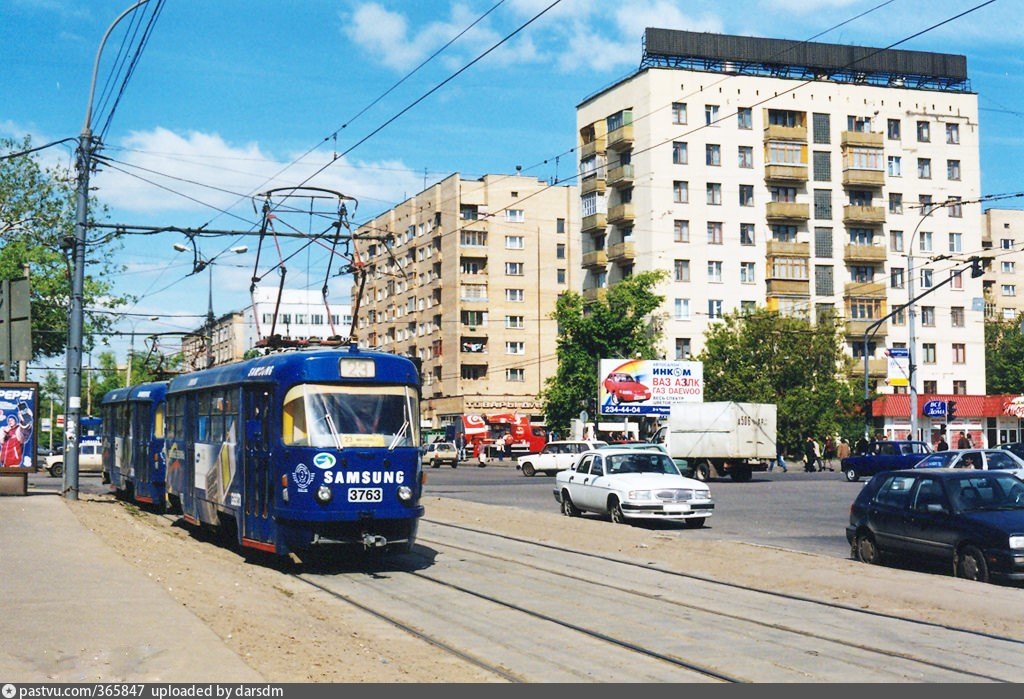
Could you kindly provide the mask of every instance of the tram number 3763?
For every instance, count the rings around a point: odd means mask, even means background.
[[[383,490],[380,488],[351,488],[348,492],[348,502],[365,502],[378,503],[383,501]]]

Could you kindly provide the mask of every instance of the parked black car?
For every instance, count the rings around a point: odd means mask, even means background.
[[[872,478],[852,504],[846,534],[854,559],[879,565],[887,555],[951,562],[953,574],[958,577],[985,582],[993,578],[1015,581],[1024,580],[1024,481],[1006,472],[957,469],[915,469],[881,473]]]
[[[884,471],[911,468],[919,461],[932,452],[930,445],[921,441],[897,440],[882,440],[872,442],[869,453],[852,455],[841,460],[841,467],[846,481],[854,482],[863,477],[868,477]]]
[[[1024,460],[1024,442],[1013,442],[997,445],[995,448],[1009,451]]]

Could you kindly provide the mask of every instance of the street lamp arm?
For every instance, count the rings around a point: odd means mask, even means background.
[[[87,137],[91,136],[91,123],[95,90],[97,79],[100,60],[105,44],[111,33],[118,23],[137,8],[149,2],[151,0],[139,0],[136,3],[121,13],[110,25],[102,38],[95,58],[89,93],[89,97],[83,130],[83,137]]]

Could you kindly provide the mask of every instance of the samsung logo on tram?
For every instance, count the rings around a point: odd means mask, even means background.
[[[340,472],[328,471],[324,473],[324,484],[345,484],[360,485],[373,484],[377,485],[384,484],[403,484],[406,475],[400,471],[395,472],[391,471],[386,472],[372,471],[356,471]]]

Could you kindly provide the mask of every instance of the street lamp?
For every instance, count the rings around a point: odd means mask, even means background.
[[[206,368],[212,367],[214,363],[213,348],[213,330],[215,322],[212,301],[212,289],[213,285],[212,268],[215,262],[222,254],[229,252],[240,254],[248,251],[247,246],[237,246],[224,251],[210,258],[204,258],[195,246],[195,241],[190,239],[193,247],[193,271],[189,274],[196,274],[208,269],[208,306],[206,322],[206,333],[207,355]],[[189,250],[184,244],[176,243],[172,247],[180,253]]]
[[[135,326],[141,319],[137,319],[136,321],[130,323],[131,330],[130,335],[130,341],[127,359],[126,381],[124,386],[131,387],[132,364],[134,353]],[[161,318],[158,316],[151,316],[147,319],[150,321],[156,321]]]

